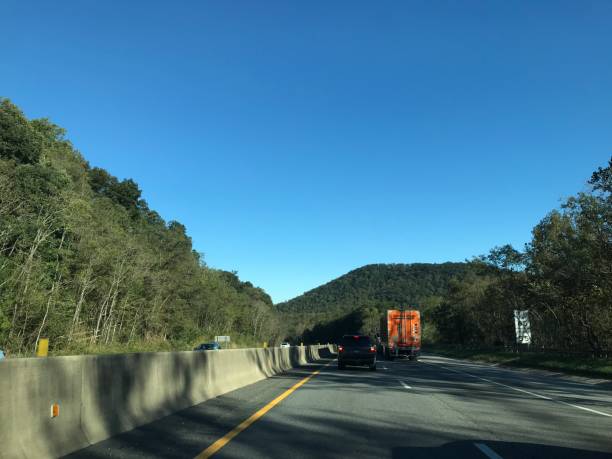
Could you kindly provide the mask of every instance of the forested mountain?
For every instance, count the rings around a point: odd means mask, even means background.
[[[290,334],[296,340],[311,342],[333,340],[345,333],[353,333],[359,331],[372,334],[376,332],[380,316],[384,310],[406,308],[427,309],[439,303],[448,292],[452,279],[462,279],[474,270],[470,263],[454,263],[432,264],[417,263],[415,264],[376,264],[363,266],[291,300],[276,305]]]
[[[133,180],[119,180],[103,169],[91,167],[66,138],[64,130],[45,119],[29,120],[8,99],[0,99],[0,347],[12,354],[32,354],[40,337],[50,338],[50,349],[55,352],[79,352],[104,349],[135,349],[186,348],[196,341],[217,334],[231,335],[244,342],[273,341],[278,338],[278,325],[270,298],[264,291],[238,279],[235,274],[208,268],[195,250],[184,226],[177,221],[165,222],[141,197],[141,190]]]
[[[347,312],[358,307],[397,308],[418,304],[426,298],[433,296],[442,296],[447,293],[450,279],[463,276],[471,269],[467,263],[418,264],[375,264],[363,266],[291,300],[276,305],[278,310],[284,312],[315,313],[326,313]]]

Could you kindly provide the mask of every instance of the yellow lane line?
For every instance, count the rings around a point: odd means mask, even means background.
[[[321,370],[316,370],[267,404],[237,426],[225,435],[216,441],[194,458],[197,459],[206,459],[212,456],[225,446],[234,438],[262,417],[275,406],[285,399],[300,387],[305,384],[316,375],[320,373]],[[325,365],[326,367],[329,363]]]

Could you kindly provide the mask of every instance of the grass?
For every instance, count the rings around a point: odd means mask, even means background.
[[[424,347],[424,351],[443,356],[487,363],[495,363],[507,367],[530,368],[547,370],[582,376],[612,379],[612,360],[600,358],[569,356],[536,352],[526,352],[516,353],[500,350],[484,350],[460,348],[447,346],[431,345]]]

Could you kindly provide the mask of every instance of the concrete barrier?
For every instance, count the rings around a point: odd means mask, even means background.
[[[59,357],[6,360],[0,364],[0,458],[51,458],[58,457],[196,404],[297,366],[331,356],[333,348],[326,346],[227,350],[216,352],[181,352]],[[52,404],[59,404],[59,416],[51,417]]]

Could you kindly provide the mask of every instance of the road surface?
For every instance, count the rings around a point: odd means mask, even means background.
[[[378,362],[378,372],[355,367],[340,371],[331,359],[264,380],[112,438],[72,454],[69,458],[184,458],[205,457],[212,452],[215,458],[450,458],[612,458],[612,382],[585,379],[532,370],[514,370],[433,356],[424,356],[417,362],[402,360]]]

